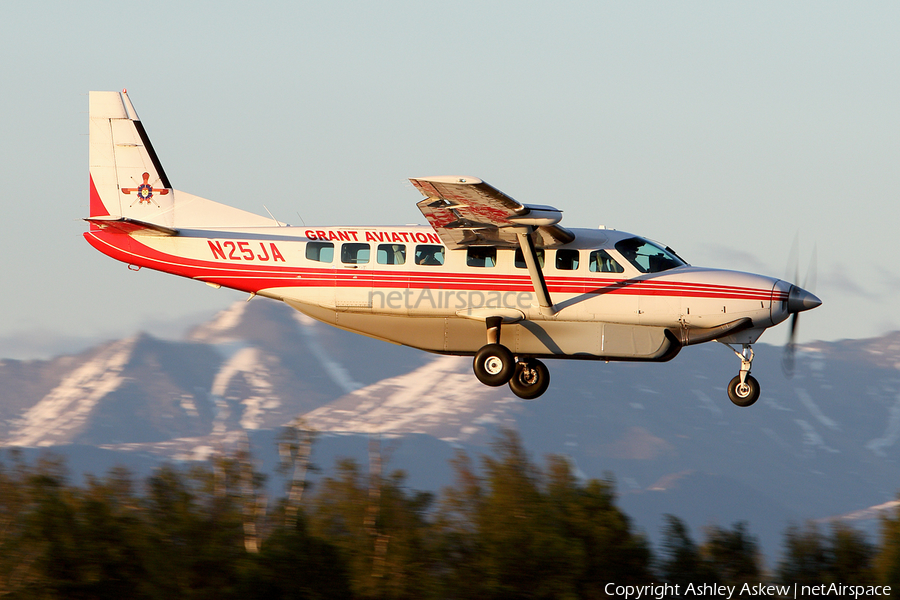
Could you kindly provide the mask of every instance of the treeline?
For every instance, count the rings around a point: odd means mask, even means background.
[[[311,436],[301,430],[288,430],[279,442],[288,484],[282,499],[266,500],[263,475],[256,471],[246,447],[201,467],[163,467],[140,483],[125,469],[114,469],[102,478],[88,477],[83,486],[70,485],[62,459],[47,457],[29,465],[12,451],[0,465],[0,598],[254,599],[305,598],[445,598],[449,599],[602,598],[616,590],[610,587],[653,583],[741,585],[751,583],[890,585],[900,590],[900,510],[884,520],[878,545],[856,531],[841,525],[823,529],[811,524],[785,531],[783,561],[766,573],[756,541],[744,524],[706,529],[701,543],[695,543],[682,520],[669,515],[657,553],[616,505],[612,482],[578,479],[565,457],[549,456],[542,468],[530,461],[517,435],[506,430],[495,441],[492,453],[477,460],[461,453],[454,459],[455,481],[438,496],[408,489],[400,472],[382,475],[380,444],[374,444],[366,468],[350,460],[337,463],[333,474],[307,489]]]

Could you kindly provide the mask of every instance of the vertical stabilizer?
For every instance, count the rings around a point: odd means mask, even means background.
[[[172,227],[174,194],[169,181],[125,90],[121,92],[90,92],[90,217],[104,216],[125,217]]]
[[[104,220],[132,220],[159,227],[158,231],[195,227],[256,227],[284,225],[270,218],[258,215],[173,189],[125,90],[121,92],[90,92],[90,207],[91,229],[96,230]]]

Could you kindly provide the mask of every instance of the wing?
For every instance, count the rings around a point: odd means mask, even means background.
[[[471,177],[445,176],[409,179],[414,185],[427,198],[416,204],[444,243],[452,250],[473,245],[486,245],[502,247],[518,247],[516,231],[528,226],[535,227],[532,238],[536,247],[549,247],[565,244],[574,240],[575,234],[557,224],[562,218],[561,210],[548,206],[522,204],[482,180]]]

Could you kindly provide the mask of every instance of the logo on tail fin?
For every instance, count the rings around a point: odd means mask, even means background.
[[[129,194],[133,192],[137,194],[138,203],[146,203],[150,204],[155,189],[149,184],[149,173],[146,172],[142,174],[143,179],[143,183],[134,188],[122,188],[122,194]],[[167,195],[170,190],[163,188],[158,190],[159,195]]]

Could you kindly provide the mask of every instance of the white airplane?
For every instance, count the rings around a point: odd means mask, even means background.
[[[84,238],[99,251],[136,269],[144,267],[279,300],[324,323],[386,341],[441,354],[474,356],[475,377],[488,386],[508,385],[519,398],[536,398],[546,391],[550,378],[543,357],[613,361],[668,361],[685,346],[716,340],[729,346],[742,362],[726,391],[736,405],[749,406],[759,398],[760,385],[750,374],[754,344],[764,331],[793,315],[792,338],[797,314],[822,304],[812,293],[779,278],[690,266],[668,247],[626,232],[604,229],[566,229],[560,225],[561,211],[551,206],[522,204],[477,178],[453,176],[410,179],[425,198],[417,204],[431,227],[296,227],[173,189],[125,90],[124,92],[90,92],[90,228]]]

